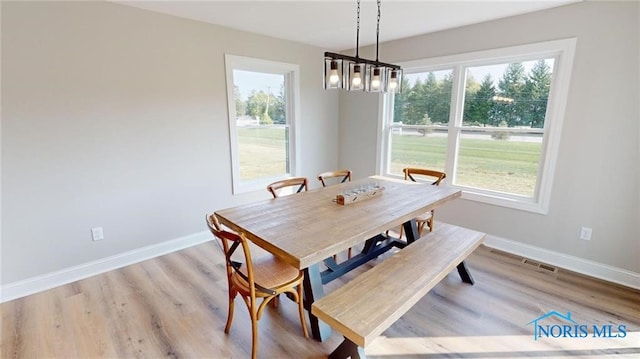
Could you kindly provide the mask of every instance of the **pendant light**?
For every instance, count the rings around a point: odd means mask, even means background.
[[[360,0],[357,0],[357,21],[356,44],[356,53],[355,57],[329,52],[324,52],[324,89],[345,89],[351,91],[384,92],[401,92],[402,71],[401,67],[397,65],[380,62],[378,57],[379,49],[379,29],[381,13],[381,0],[377,0],[376,56],[375,61],[359,57],[360,6]]]

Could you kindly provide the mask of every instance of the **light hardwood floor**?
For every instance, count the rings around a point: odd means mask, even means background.
[[[23,298],[2,304],[1,345],[0,357],[5,358],[245,358],[250,356],[251,344],[250,321],[243,302],[237,298],[235,318],[229,335],[223,333],[227,310],[227,288],[221,251],[214,241],[200,245]],[[472,286],[462,283],[455,270],[366,350],[370,358],[513,358],[526,357],[563,358],[640,357],[640,292],[561,270],[555,272],[522,262],[520,258],[481,247],[466,260],[477,282]],[[283,297],[278,308],[268,307],[259,324],[259,357],[264,358],[323,358],[343,340],[337,333],[323,343],[302,337],[295,304]],[[589,325],[624,324],[628,330],[625,338],[579,338],[534,340],[530,321],[552,310],[565,314],[569,310],[575,321]],[[368,267],[364,266],[327,286],[329,292]]]

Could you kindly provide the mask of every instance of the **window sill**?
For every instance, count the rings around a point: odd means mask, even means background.
[[[520,198],[513,196],[509,196],[507,195],[503,196],[498,193],[488,193],[464,187],[456,186],[462,190],[462,199],[504,207],[514,209],[540,214],[546,215],[549,209],[544,204],[537,201],[533,198],[528,198],[524,197]]]

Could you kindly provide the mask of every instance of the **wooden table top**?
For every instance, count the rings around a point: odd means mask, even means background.
[[[395,228],[421,214],[461,195],[461,190],[444,185],[436,186],[377,176],[373,176],[368,178],[282,197],[262,201],[222,210],[215,212],[221,223],[239,233],[243,233],[254,243],[298,268],[303,269],[347,249],[389,229]],[[386,188],[382,195],[348,205],[340,205],[335,202],[336,195],[373,182]]]

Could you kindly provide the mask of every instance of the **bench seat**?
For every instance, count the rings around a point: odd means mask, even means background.
[[[312,306],[312,313],[344,336],[346,341],[337,350],[344,350],[344,346],[352,348],[347,351],[352,351],[357,346],[359,352],[363,354],[362,349],[370,343],[404,314],[419,300],[455,268],[482,243],[486,234],[461,227],[439,222],[434,231],[429,233],[383,261],[371,269],[359,275],[345,285],[314,302]],[[352,357],[359,357],[356,352]],[[332,355],[333,358],[342,355]]]

